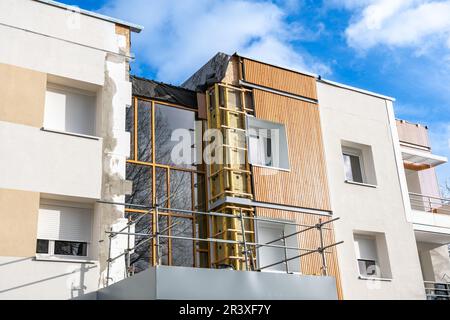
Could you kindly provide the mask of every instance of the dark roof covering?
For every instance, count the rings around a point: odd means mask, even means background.
[[[225,76],[226,72],[231,56],[224,53],[219,52],[202,67],[180,86],[192,90],[199,90],[204,91],[208,85],[222,81]]]
[[[135,76],[131,76],[132,87],[133,95],[136,96],[152,99],[175,104],[196,109],[197,109],[197,97],[196,92],[180,87],[163,83],[148,79],[142,78]]]

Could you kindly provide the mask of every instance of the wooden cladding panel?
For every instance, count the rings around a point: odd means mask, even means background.
[[[284,171],[261,167],[253,166],[254,192],[256,201],[310,208],[330,211],[329,191],[327,181],[325,161],[320,123],[319,112],[317,105],[290,98],[259,90],[254,90],[255,111],[257,118],[274,122],[285,124],[288,143],[290,171]]]
[[[290,212],[280,210],[261,208],[257,208],[256,213],[258,217],[263,217],[272,219],[289,221],[304,225],[306,227],[297,226],[298,231],[312,225],[318,224],[320,219],[324,222],[329,221],[331,217],[313,215],[304,213]],[[318,253],[312,253],[301,258],[300,263],[301,272],[305,275],[322,275],[322,256]],[[341,300],[342,296],[342,290],[337,255],[335,246],[326,250],[326,258],[328,275],[336,278],[336,283],[338,296]],[[320,232],[316,229],[312,229],[297,235],[298,247],[304,249],[310,249],[314,250],[320,247]],[[334,232],[333,223],[325,225],[323,230],[324,240],[324,245],[330,245],[336,242]],[[300,253],[304,253],[307,251],[303,251]]]
[[[316,79],[313,77],[273,66],[250,60],[244,58],[244,80],[250,83],[298,95],[317,100]]]

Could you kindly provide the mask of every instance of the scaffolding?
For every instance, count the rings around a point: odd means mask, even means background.
[[[208,168],[208,179],[210,188],[209,205],[212,206],[220,200],[224,200],[228,197],[235,197],[247,199],[253,199],[251,188],[251,172],[248,159],[247,124],[246,116],[253,114],[252,91],[223,83],[216,83],[206,91],[207,115],[207,121],[208,129],[214,129],[221,133],[222,138],[216,150],[211,151],[210,157],[216,157],[217,162],[211,163]],[[219,216],[213,217],[212,222],[214,236],[224,240],[232,240],[233,242],[223,243],[214,245],[215,264],[224,266],[228,265],[237,270],[248,270],[249,266],[245,261],[252,258],[252,264],[254,259],[248,252],[246,259],[241,253],[238,243],[254,242],[254,231],[248,224],[247,220],[239,218],[241,216],[254,216],[254,208],[246,206],[226,203],[226,201],[214,210],[238,217],[234,219],[230,219]],[[247,226],[242,225],[247,222]]]
[[[314,254],[319,254],[321,258],[321,275],[327,276],[328,272],[326,254],[332,252],[327,250],[343,243],[343,241],[325,244],[324,229],[332,230],[326,227],[340,218],[334,218],[324,222],[320,217],[317,224],[311,225],[302,224],[291,221],[284,221],[262,217],[248,216],[241,209],[238,215],[218,212],[203,212],[170,208],[165,208],[157,206],[149,207],[124,203],[119,203],[107,201],[98,201],[99,203],[134,208],[144,209],[148,210],[135,220],[129,219],[127,225],[118,231],[106,231],[109,241],[109,246],[107,264],[106,286],[109,286],[111,263],[125,256],[126,277],[133,275],[130,264],[132,252],[145,243],[152,241],[156,254],[156,266],[162,264],[161,257],[161,239],[176,239],[182,241],[191,241],[195,244],[203,242],[219,245],[228,245],[236,247],[245,268],[240,270],[259,272],[283,264],[285,273],[290,273],[288,261],[299,260],[303,257]],[[159,220],[163,212],[174,212],[182,214],[190,214],[203,215],[210,219],[229,219],[239,222],[241,236],[246,234],[248,226],[252,228],[251,233],[255,229],[254,225],[258,222],[295,226],[298,230],[289,234],[283,233],[281,237],[262,243],[253,240],[249,242],[244,236],[237,240],[219,238],[217,234],[213,234],[213,237],[192,237],[163,234],[177,224],[173,223],[160,231]],[[319,233],[319,243],[317,248],[304,248],[297,246],[287,246],[287,239],[314,230]],[[260,266],[257,259],[258,249],[266,247],[283,250],[284,254],[283,259],[264,265]],[[149,215],[154,219],[155,229],[148,233],[131,232],[132,226],[137,224],[140,220]],[[117,256],[111,257],[112,240],[119,235],[127,235],[127,248]],[[131,245],[131,240],[133,236],[146,238],[137,245]],[[210,264],[209,268],[221,268],[221,264],[215,262]],[[298,252],[293,256],[288,256],[288,250]],[[282,245],[274,243],[282,241]]]

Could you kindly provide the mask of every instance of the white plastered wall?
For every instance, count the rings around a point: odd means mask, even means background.
[[[26,299],[29,300],[47,300],[45,299],[57,300],[72,299],[96,290],[99,274],[99,268],[98,263],[79,263],[59,262],[35,261],[33,257],[22,258],[14,257],[6,257],[2,256],[0,259],[1,272],[0,273],[0,300]]]
[[[0,46],[0,62],[68,78],[96,84],[103,85],[104,79],[104,70],[105,50],[118,53],[117,38],[115,32],[115,25],[109,22],[78,14],[52,6],[30,0],[1,0],[0,5],[0,33],[2,37],[2,43],[7,44]]]
[[[406,221],[404,196],[401,188],[397,162],[398,153],[394,148],[392,127],[390,123],[390,115],[392,104],[387,104],[386,100],[319,82],[318,87],[319,104],[330,188],[330,194],[334,215],[341,218],[335,224],[335,236],[338,241],[345,241],[337,249],[342,282],[344,299],[425,299],[420,266],[412,225]],[[353,234],[360,231],[371,233],[384,233],[390,270],[392,275],[391,279],[375,280],[360,280],[353,239]],[[342,140],[371,146],[377,184],[376,188],[345,183],[341,146]]]

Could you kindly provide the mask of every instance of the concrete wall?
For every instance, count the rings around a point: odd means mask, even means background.
[[[102,141],[70,136],[51,132],[42,131],[37,128],[0,121],[0,177],[0,188],[23,190],[59,195],[96,199],[100,199],[102,172]]]
[[[345,242],[337,248],[339,262],[341,273],[344,299],[425,299],[419,260],[412,226],[406,220],[404,199],[400,185],[389,115],[388,111],[392,113],[390,102],[372,96],[318,82],[318,92],[327,166],[330,185],[332,208],[335,215],[341,218],[335,225],[336,240]],[[384,234],[391,275],[391,279],[380,280],[363,280],[358,278],[359,274],[353,241],[353,232],[361,233]],[[377,184],[375,187],[350,184],[345,182],[341,145],[343,140],[371,146]]]
[[[95,291],[98,287],[98,283],[99,271],[98,264],[41,261],[37,261],[32,257],[8,257],[2,256],[0,259],[0,300],[20,299],[35,300],[47,300],[45,299],[60,300],[71,299]]]
[[[200,269],[181,267],[158,266],[150,268],[132,277],[103,289],[98,292],[97,296],[98,300],[127,300],[131,299],[142,300],[152,300],[156,299],[167,300],[227,300],[231,299],[238,300],[312,300],[316,299],[327,300],[337,300],[335,279],[331,277],[295,275],[282,273],[269,273],[208,269]]]

